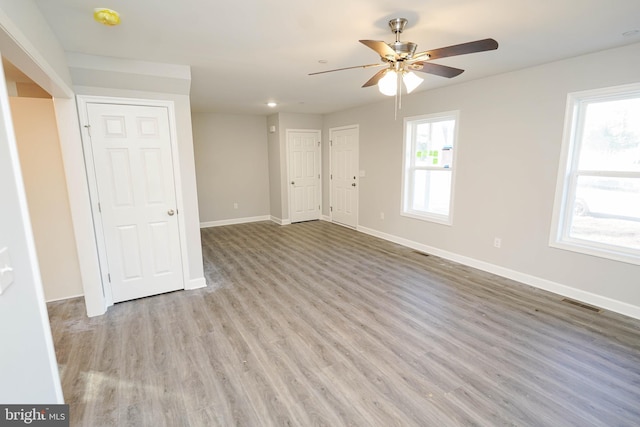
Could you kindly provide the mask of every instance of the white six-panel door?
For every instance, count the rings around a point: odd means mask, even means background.
[[[331,153],[331,217],[333,221],[353,228],[357,228],[358,196],[358,143],[359,133],[357,126],[330,129]]]
[[[319,130],[287,130],[288,161],[289,167],[289,186],[290,218],[292,223],[320,219],[320,148],[321,134]]]
[[[184,288],[181,254],[171,147],[171,137],[167,107],[87,103],[87,109],[93,166],[99,201],[99,220],[95,224],[102,227],[108,272],[113,302],[118,302],[171,291]]]

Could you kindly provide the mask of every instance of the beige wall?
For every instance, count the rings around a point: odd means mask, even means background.
[[[574,295],[640,314],[640,266],[608,260],[549,247],[551,220],[562,138],[567,94],[571,92],[636,82],[640,79],[640,43],[620,48],[403,97],[402,109],[394,121],[393,99],[325,116],[323,139],[328,140],[328,128],[353,124],[360,124],[360,169],[366,170],[366,176],[360,179],[359,225],[368,230],[415,242],[461,259],[493,266],[551,289],[570,292]],[[457,172],[452,227],[400,216],[401,194],[403,117],[439,112],[460,110]],[[324,193],[324,214],[328,213],[328,180],[325,172]],[[493,248],[493,237],[502,238],[502,249]],[[324,144],[323,158],[328,160],[328,145]],[[385,212],[385,220],[380,219],[380,212]]]
[[[292,113],[278,113],[267,117],[267,131],[271,126],[275,126],[275,133],[268,132],[268,143],[269,180],[270,192],[270,215],[274,221],[285,224],[289,222],[288,192],[290,187],[287,178],[287,147],[286,134],[287,130],[321,130],[323,125],[323,115]]]
[[[270,194],[270,216],[276,221],[281,221],[283,217],[282,206],[281,181],[281,167],[280,156],[281,152],[280,141],[280,134],[279,130],[280,126],[278,113],[267,117],[268,141],[269,182]],[[274,133],[270,130],[272,126],[275,128]]]
[[[192,117],[194,136],[194,147],[198,188],[198,199],[201,224],[233,219],[269,216],[269,175],[267,131],[267,120],[265,116],[249,115],[234,115],[210,113],[194,113]],[[233,207],[236,202],[239,208]]]
[[[11,97],[10,103],[30,215],[45,295],[47,301],[68,298],[83,294],[77,253],[58,135],[55,113],[52,99],[16,97]]]

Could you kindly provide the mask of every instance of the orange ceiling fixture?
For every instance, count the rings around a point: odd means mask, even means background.
[[[111,9],[105,8],[95,8],[94,11],[93,16],[96,21],[104,25],[109,26],[115,26],[120,24],[120,17],[119,13]]]

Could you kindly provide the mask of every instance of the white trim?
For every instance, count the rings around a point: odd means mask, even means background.
[[[403,147],[402,166],[401,189],[401,206],[400,215],[406,217],[420,220],[427,221],[449,226],[453,224],[456,173],[457,169],[457,155],[459,148],[460,110],[453,110],[444,112],[405,117],[403,121]],[[453,138],[453,150],[451,163],[452,167],[448,168],[440,167],[421,167],[420,169],[439,171],[448,171],[452,174],[450,191],[449,210],[448,214],[444,215],[433,212],[426,212],[413,210],[408,208],[407,193],[409,191],[413,197],[413,180],[407,182],[407,168],[412,166],[407,166],[407,159],[411,158],[411,164],[413,164],[414,142],[413,136],[409,148],[407,138],[407,128],[409,123],[414,128],[413,122],[420,121],[428,121],[430,124],[440,118],[454,118],[455,124]]]
[[[88,182],[81,137],[77,105],[75,99],[54,98],[55,110],[59,136],[73,225],[87,316],[92,317],[104,314],[107,310],[106,301],[103,294],[99,258],[97,250],[97,244],[93,222]]]
[[[239,224],[256,222],[273,220],[273,217],[267,215],[261,216],[238,218],[230,219],[205,222],[200,223],[200,228],[207,228]]]
[[[327,215],[323,215],[325,214],[321,215],[321,216],[320,220],[324,221],[331,222],[331,217]]]
[[[83,297],[84,297],[84,294],[77,294],[79,295],[67,296],[59,298],[49,299],[45,301],[48,303],[60,301],[63,301],[76,298]]]
[[[185,290],[193,290],[202,288],[207,287],[207,283],[205,278],[198,278],[196,279],[190,279],[185,285]]]
[[[443,250],[369,228],[358,226],[357,231],[395,243],[426,253],[430,254],[503,277],[537,288],[580,301],[640,320],[640,307],[578,289],[542,278],[513,270],[465,256]]]
[[[290,225],[291,223],[292,222],[288,219],[284,219],[278,218],[274,216],[270,216],[270,220],[278,224],[279,225]]]
[[[570,237],[567,225],[571,219],[572,211],[566,207],[568,200],[575,199],[575,188],[570,183],[572,174],[576,174],[578,158],[577,157],[576,140],[581,138],[578,132],[583,132],[581,127],[584,111],[580,109],[580,104],[584,101],[597,101],[601,99],[615,99],[616,94],[620,98],[627,98],[632,94],[640,97],[640,83],[630,84],[569,93],[566,100],[565,118],[561,149],[559,162],[549,238],[549,246],[560,249],[637,265],[640,265],[640,258],[637,250],[629,248],[620,248],[618,251],[617,246]],[[638,173],[607,171],[606,176],[636,177]],[[598,171],[589,171],[595,175],[603,175]]]
[[[93,223],[97,242],[97,250],[100,266],[106,266],[106,250],[102,228],[96,219],[99,214],[97,206],[97,189],[93,167],[93,154],[91,150],[90,137],[86,126],[89,122],[88,117],[87,105],[91,103],[123,105],[161,107],[167,109],[170,132],[170,140],[177,213],[184,212],[180,166],[175,106],[174,101],[168,100],[142,99],[83,95],[77,95],[78,113],[80,120],[82,141],[85,152],[85,164],[87,180],[89,184],[89,193],[91,197],[91,208],[94,219]],[[186,241],[186,227],[184,215],[178,214],[177,216],[180,239],[181,261],[183,288],[187,290],[187,284],[190,283],[188,252]],[[103,295],[103,300],[106,307],[113,305],[113,299],[110,286],[104,285],[108,282],[106,269],[101,269],[101,291]]]

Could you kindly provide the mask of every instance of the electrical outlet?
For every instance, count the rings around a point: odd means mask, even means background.
[[[234,203],[233,205],[234,209],[238,209],[238,203]]]
[[[380,212],[380,219],[383,220],[385,219],[385,215],[384,212]]]
[[[501,238],[497,237],[495,237],[494,240],[494,247],[497,248],[501,248]]]

